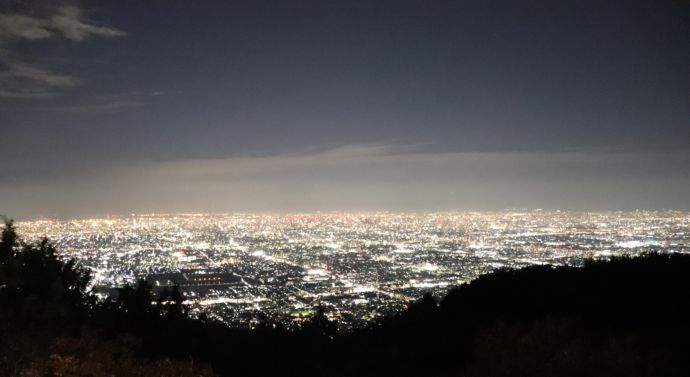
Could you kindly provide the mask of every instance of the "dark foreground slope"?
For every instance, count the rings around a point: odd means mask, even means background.
[[[216,375],[229,376],[534,376],[690,376],[687,353],[690,347],[690,255],[651,255],[587,263],[583,268],[539,266],[516,270],[503,270],[488,274],[449,292],[439,303],[427,295],[411,305],[405,312],[350,334],[338,334],[333,323],[318,315],[300,331],[289,331],[266,324],[253,331],[231,329],[209,320],[189,320],[178,291],[167,292],[163,297],[153,297],[146,284],[122,289],[118,298],[98,304],[86,290],[89,275],[69,262],[59,262],[48,244],[22,245],[5,230],[0,247],[0,375],[140,376],[153,375],[178,376]]]
[[[610,261],[590,262],[583,268],[538,266],[515,270],[504,270],[485,275],[450,292],[438,306],[428,297],[418,302],[399,317],[385,321],[384,325],[365,333],[354,343],[366,344],[367,351],[380,352],[379,359],[388,358],[388,363],[374,362],[383,374],[391,365],[403,374],[413,370],[441,375],[451,374],[477,376],[579,376],[584,375],[629,376],[690,375],[687,353],[690,342],[690,255],[651,255],[634,258],[616,258]]]

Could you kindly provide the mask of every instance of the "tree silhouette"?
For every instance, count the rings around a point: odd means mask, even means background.
[[[0,307],[0,314],[8,320],[14,321],[15,325],[51,326],[55,329],[81,321],[88,307],[93,302],[87,289],[90,278],[89,271],[78,266],[74,259],[63,261],[57,257],[56,249],[46,238],[36,243],[24,243],[19,241],[12,221],[7,221],[0,240],[1,269],[0,282],[0,298],[5,304]]]
[[[321,336],[332,338],[338,333],[338,322],[330,320],[326,314],[326,308],[322,305],[318,305],[316,311],[302,326],[302,331],[310,335]]]
[[[179,319],[186,318],[189,310],[187,306],[184,305],[184,299],[183,294],[180,290],[179,285],[173,285],[172,287],[168,287],[162,291],[158,299],[157,304],[160,308],[161,314],[173,318]]]
[[[76,331],[85,322],[93,302],[92,297],[87,290],[90,276],[88,271],[78,266],[74,260],[63,261],[59,258],[53,245],[46,239],[33,243],[20,242],[13,221],[6,220],[0,239],[0,335],[0,370],[11,371],[16,368],[23,356],[35,354],[51,337]]]

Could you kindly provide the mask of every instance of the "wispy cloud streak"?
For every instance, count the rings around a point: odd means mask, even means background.
[[[93,36],[112,38],[126,36],[125,32],[114,28],[98,25],[87,19],[83,10],[75,6],[60,6],[44,12],[41,16],[21,14],[0,14],[0,97],[21,99],[44,98],[54,95],[57,91],[77,85],[81,81],[73,76],[53,71],[52,69],[27,62],[27,59],[14,52],[12,47],[25,41],[33,41],[50,39],[60,35],[67,39],[74,41],[82,41]]]
[[[126,32],[114,28],[97,25],[85,18],[83,10],[75,6],[59,6],[52,13],[39,17],[20,14],[0,14],[0,45],[20,39],[35,40],[52,38],[58,33],[70,40],[81,41],[92,36],[97,36],[110,38],[126,36]]]

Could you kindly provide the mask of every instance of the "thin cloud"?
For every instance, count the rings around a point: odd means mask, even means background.
[[[59,8],[58,14],[51,17],[51,23],[52,27],[61,32],[67,38],[71,40],[80,41],[85,39],[90,36],[98,36],[110,38],[126,36],[127,34],[123,31],[108,27],[95,25],[83,19],[83,12],[80,8],[73,6],[64,6]]]
[[[146,92],[137,91],[125,93],[104,95],[91,96],[86,100],[58,105],[50,106],[41,109],[43,110],[75,114],[87,114],[110,113],[125,109],[133,108],[142,106],[152,99],[152,97],[158,97],[167,95],[171,92],[165,91],[160,91]]]
[[[141,106],[141,102],[129,100],[113,100],[113,101],[98,103],[93,103],[77,105],[73,105],[55,106],[47,108],[47,110],[69,113],[80,114],[89,114],[113,112],[123,109]]]
[[[53,32],[49,28],[46,20],[30,16],[15,14],[0,14],[0,43],[6,42],[15,39],[21,39],[36,40],[49,38],[53,36]]]
[[[9,68],[4,72],[2,72],[3,77],[15,79],[34,81],[49,86],[63,87],[76,85],[78,81],[77,79],[68,75],[57,74],[40,67],[21,62],[12,62],[5,65]]]
[[[76,41],[81,41],[91,36],[97,36],[109,38],[121,37],[128,34],[123,31],[105,26],[97,25],[85,18],[83,10],[75,6],[60,6],[51,14],[40,17],[18,14],[0,14],[0,44],[22,39],[33,40],[46,39],[54,37],[56,33],[62,34],[65,38]]]
[[[29,99],[32,98],[44,98],[52,96],[55,90],[71,87],[78,84],[79,80],[75,77],[54,72],[42,67],[16,60],[6,59],[0,62],[4,69],[0,73],[0,97]]]
[[[25,59],[12,51],[11,47],[23,41],[30,41],[43,40],[54,38],[58,35],[73,41],[82,41],[93,36],[109,38],[121,37],[127,35],[123,31],[113,28],[96,24],[86,18],[83,10],[75,6],[60,6],[56,8],[51,8],[40,16],[21,14],[0,14],[0,97],[20,99],[46,98],[55,95],[58,90],[75,86],[80,82],[79,78],[57,72],[45,67],[30,63]]]

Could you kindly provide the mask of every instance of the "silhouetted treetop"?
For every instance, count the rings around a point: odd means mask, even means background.
[[[78,266],[74,259],[64,260],[59,258],[53,245],[46,239],[33,243],[20,242],[12,220],[7,220],[0,241],[0,301],[4,302],[0,307],[0,318],[31,326],[62,326],[81,321],[86,313],[87,307],[93,302],[87,289],[90,278],[89,271]]]

